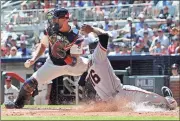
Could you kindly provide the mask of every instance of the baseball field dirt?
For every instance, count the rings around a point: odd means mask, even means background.
[[[62,106],[52,105],[30,105],[26,106],[22,109],[6,109],[3,105],[1,108],[1,119],[8,119],[8,120],[12,119],[17,120],[15,119],[21,120],[25,119],[32,120],[38,120],[36,119],[43,120],[50,120],[48,119],[54,120],[58,119],[59,120],[63,119],[64,120],[71,120],[75,119],[79,120],[81,119],[86,120],[86,119],[90,120],[91,119],[95,120],[102,119],[107,119],[111,120],[116,119],[114,120],[122,119],[139,120],[149,119],[153,120],[157,119],[162,120],[162,119],[171,120],[178,120],[179,118],[179,107],[175,110],[170,111],[158,108],[140,106],[131,108],[126,106],[114,104],[98,103],[100,104],[86,105],[77,105],[79,106],[73,105]]]

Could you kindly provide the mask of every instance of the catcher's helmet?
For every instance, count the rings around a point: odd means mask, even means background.
[[[63,8],[55,8],[53,12],[53,18],[65,18],[63,17],[68,18],[69,18],[69,13],[67,9]]]

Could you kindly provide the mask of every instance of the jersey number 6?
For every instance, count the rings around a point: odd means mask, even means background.
[[[96,75],[94,70],[90,70],[90,76],[92,80],[95,84],[98,84],[100,82],[100,78],[97,74]],[[93,85],[94,85],[94,84],[93,83]]]

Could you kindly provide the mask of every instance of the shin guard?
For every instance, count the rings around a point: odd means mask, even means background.
[[[31,77],[32,78],[30,78],[25,82],[20,90],[19,94],[15,102],[15,108],[23,108],[25,104],[25,103],[29,101],[32,95],[36,88],[37,88],[38,84],[37,80]]]

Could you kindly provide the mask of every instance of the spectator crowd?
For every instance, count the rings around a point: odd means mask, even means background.
[[[171,13],[173,13],[170,8],[172,8],[176,1],[171,2],[164,0],[165,1],[160,1],[156,3],[156,0],[137,1],[129,0],[117,0],[111,1],[99,0],[101,1],[96,0],[84,1],[81,0],[77,1],[74,0],[70,1],[56,1],[62,7],[68,7],[66,8],[75,7],[85,7],[96,6],[94,7],[86,9],[86,17],[91,17],[92,11],[96,11],[96,12],[102,21],[103,19],[103,23],[93,22],[93,26],[101,28],[107,31],[111,36],[108,46],[108,55],[169,55],[180,54],[180,25],[179,16]],[[28,42],[29,35],[25,32],[19,35],[13,31],[13,27],[12,23],[6,25],[5,31],[1,31],[1,56],[11,58],[16,57],[20,57],[31,56],[34,52],[37,46],[41,36],[43,32],[39,36],[37,41],[35,41],[33,45],[28,46],[29,40]],[[152,6],[146,6],[140,11],[138,15],[131,14],[131,16],[126,18],[126,23],[123,28],[117,23],[114,22],[110,16],[112,13],[115,17],[125,6],[120,6],[126,4],[133,4],[133,3],[137,4],[146,3],[152,3],[156,6],[161,8],[161,10],[157,16],[154,16],[158,22],[154,26],[148,23],[146,14],[147,14],[149,10]],[[37,0],[37,2],[23,3],[21,8],[22,10],[33,9],[47,9],[55,7],[53,3],[47,1],[49,0],[44,0],[44,2]],[[95,34],[91,34],[87,35],[80,33],[84,35],[85,39],[89,43],[96,43],[98,40]],[[81,23],[76,16],[72,15],[72,28],[80,29]],[[104,6],[107,5],[119,5],[115,11],[111,12],[109,8],[103,9],[99,8],[99,6]],[[84,48],[84,54],[88,54],[89,50],[88,46]],[[23,12],[19,15],[22,16],[31,15],[31,13],[23,13]],[[48,49],[44,55],[45,57],[48,51]],[[74,12],[69,9],[71,14]],[[133,22],[136,18],[137,22]],[[175,9],[179,8],[176,5]],[[89,9],[91,9],[89,13]]]

